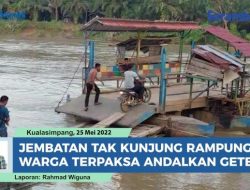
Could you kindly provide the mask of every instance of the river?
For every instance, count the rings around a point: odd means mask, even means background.
[[[8,106],[10,111],[11,119],[9,130],[10,137],[14,133],[15,129],[19,127],[70,127],[78,123],[74,118],[55,113],[54,110],[62,96],[79,64],[82,57],[83,47],[82,42],[48,42],[7,39],[0,39],[0,95],[8,95],[10,99]],[[67,183],[63,184],[59,183],[48,183],[34,184],[29,190],[79,190],[90,189],[97,190],[101,189],[110,190],[133,190],[137,189],[148,190],[168,189],[207,190],[219,189],[232,190],[242,190],[249,189],[250,183],[250,174],[199,174],[186,173],[182,174],[114,174],[111,181],[103,184],[93,183]],[[103,43],[99,43],[96,48],[97,56],[97,61],[106,64],[114,62],[114,47]],[[76,78],[70,87],[68,93],[72,97],[78,96],[81,92],[81,68],[76,74]]]

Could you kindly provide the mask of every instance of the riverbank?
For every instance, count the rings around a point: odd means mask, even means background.
[[[26,20],[22,21],[10,21],[0,20],[0,39],[14,39],[18,40],[22,39],[25,40],[40,41],[47,42],[51,41],[58,42],[62,41],[65,42],[79,42],[83,40],[83,33],[81,30],[81,24],[65,23],[66,22],[57,21],[45,22],[47,21],[38,22]],[[98,40],[112,41],[114,42],[127,39],[132,35],[127,33],[122,33],[117,35],[113,35],[113,33],[94,33],[96,34],[91,34],[91,38]]]
[[[0,39],[21,39],[28,40],[49,42],[50,41],[75,42],[79,42],[83,40],[83,33],[81,30],[82,24],[67,23],[60,21],[49,21],[51,22],[43,21],[38,22],[27,20],[20,21],[14,20],[8,21],[4,20],[0,20]],[[198,44],[211,44],[226,47],[226,43],[213,36],[209,36],[204,37],[204,31],[200,30],[191,31],[191,32],[184,40],[184,44],[190,45],[193,40]],[[116,42],[126,40],[129,38],[137,37],[137,33],[129,33],[125,32],[119,33],[114,33],[110,32],[108,33],[100,32],[98,33],[91,33],[90,38],[95,40]],[[152,35],[150,36],[158,36],[156,35],[172,38],[172,44],[179,44],[179,34],[172,32],[168,33],[157,33],[159,34],[151,33],[142,33],[141,37]],[[231,33],[242,37],[234,24],[230,28]],[[250,32],[248,37],[248,35],[243,36],[247,39],[250,39]],[[200,25],[203,26],[207,26],[207,23]]]
[[[0,38],[5,38],[26,39],[45,39],[49,40],[54,39],[52,40],[69,39],[82,39],[82,33],[80,30],[81,25],[77,24],[68,23],[52,21],[50,22],[37,22],[25,20],[26,21],[8,21],[0,20]]]
[[[4,20],[0,20],[0,39],[5,38],[17,39],[38,40],[50,41],[51,40],[56,41],[61,40],[65,41],[70,40],[74,40],[74,39],[78,41],[83,39],[83,33],[81,30],[81,24],[66,23],[61,21],[49,21],[51,22],[43,21],[38,22],[27,20],[20,21],[14,20],[8,21]],[[131,37],[137,37],[137,33],[128,33],[97,33],[91,34],[91,38],[98,40],[102,40],[104,39],[108,41],[120,41],[125,40]],[[185,43],[189,45],[192,40],[198,41],[202,40],[203,32],[201,31],[192,31],[190,35],[185,39]],[[153,35],[153,36],[157,35],[166,36],[167,34],[154,34],[146,33],[141,36],[148,35]],[[177,35],[172,32],[167,35],[173,36]]]

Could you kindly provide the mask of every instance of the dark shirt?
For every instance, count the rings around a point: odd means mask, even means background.
[[[6,119],[10,118],[9,117],[9,113],[8,109],[4,106],[0,106],[0,128],[6,128]]]

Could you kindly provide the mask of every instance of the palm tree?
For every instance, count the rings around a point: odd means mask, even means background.
[[[114,17],[119,18],[122,16],[123,12],[124,12],[128,9],[128,5],[130,1],[128,0],[101,0],[103,1],[99,1],[99,6],[106,16],[110,17]]]
[[[51,13],[54,13],[55,17],[55,20],[58,21],[59,19],[59,8],[62,6],[63,0],[48,0],[48,6],[50,10]]]
[[[208,0],[201,0],[203,1],[197,0],[191,0],[193,1],[187,0],[183,0],[181,4],[180,3],[181,14],[180,12],[181,18],[181,20],[190,20],[192,21],[203,20],[201,19],[205,20],[207,16],[208,6]]]
[[[157,5],[158,3],[157,10],[158,8],[157,12],[160,12],[161,18],[161,19],[166,20],[180,20],[181,15],[181,11],[180,4],[183,2],[180,0],[179,1],[173,0],[157,0]]]
[[[24,10],[28,12],[29,12],[29,13],[34,21],[38,21],[39,13],[39,11],[47,9],[46,8],[46,4],[45,0],[19,0],[17,3],[17,7],[22,10]]]
[[[63,15],[68,15],[72,17],[75,24],[76,23],[77,23],[80,16],[87,12],[89,8],[89,5],[87,1],[85,0],[74,0],[72,1],[68,0],[64,0],[64,1],[62,5],[62,11]]]
[[[93,1],[88,0],[88,8],[92,10],[94,12],[98,10],[101,10],[102,9],[103,1],[101,0],[91,0]]]
[[[122,17],[129,18],[143,19],[147,19],[152,20],[161,18],[160,17],[160,9],[158,9],[159,5],[157,2],[157,0],[144,0],[142,4],[142,1],[138,0],[132,1],[134,0],[129,0],[126,6],[128,7],[122,11]]]
[[[9,0],[0,0],[0,11],[4,11],[3,10],[5,7],[7,9],[10,3]]]

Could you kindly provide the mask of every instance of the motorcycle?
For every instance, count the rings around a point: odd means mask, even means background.
[[[120,107],[123,112],[127,112],[132,107],[142,103],[148,103],[150,101],[151,97],[151,92],[150,88],[146,88],[143,84],[144,90],[142,102],[139,99],[139,97],[137,93],[131,90],[121,90],[120,93],[121,94],[120,99]]]

